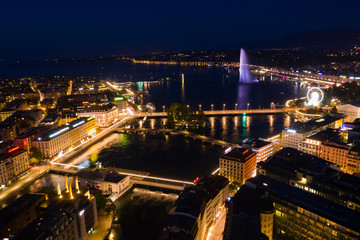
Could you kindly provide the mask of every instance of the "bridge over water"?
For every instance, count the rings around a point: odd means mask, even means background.
[[[231,115],[252,114],[272,114],[290,112],[296,112],[294,111],[301,109],[299,108],[283,108],[279,109],[250,109],[230,110],[219,110],[203,111],[205,115],[213,116],[220,115]],[[141,112],[136,114],[135,116],[140,117],[166,117],[167,115],[165,111],[163,112],[159,112],[145,113]]]
[[[110,168],[118,173],[118,174],[123,175],[130,176],[131,185],[137,184],[139,185],[162,188],[174,190],[182,190],[184,186],[193,185],[192,182],[175,179],[165,178],[154,176],[150,176],[150,174],[146,172],[137,171],[117,168]],[[64,174],[68,174],[74,176],[81,170],[86,168],[85,167],[79,166],[60,163],[53,162],[49,170],[56,173]]]

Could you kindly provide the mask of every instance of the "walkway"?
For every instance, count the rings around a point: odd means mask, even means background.
[[[293,112],[299,109],[300,108],[282,108],[280,109],[252,109],[246,110],[248,109],[232,110],[221,110],[203,111],[205,115],[215,116],[218,115],[231,115],[252,114],[273,114],[278,113]],[[140,112],[135,115],[137,117],[166,117],[168,113],[164,112],[154,112],[150,113]]]

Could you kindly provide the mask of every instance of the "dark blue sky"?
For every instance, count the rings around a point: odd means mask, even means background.
[[[122,54],[137,54],[155,50],[171,50],[212,49],[227,48],[245,42],[278,39],[288,34],[303,30],[320,30],[350,28],[360,28],[360,21],[358,12],[360,8],[360,0],[322,0],[284,1],[280,0],[224,1],[201,0],[183,1],[172,0],[160,1],[118,0],[114,1],[106,0],[24,0],[20,0],[2,1],[0,8],[0,58],[14,59],[53,57],[92,56]]]

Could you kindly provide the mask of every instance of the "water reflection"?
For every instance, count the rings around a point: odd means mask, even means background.
[[[292,121],[291,117],[286,114],[264,115],[249,115],[243,114],[236,116],[228,116],[216,117],[212,116],[207,118],[207,125],[203,132],[206,135],[215,138],[235,143],[239,143],[246,138],[251,138],[258,137],[267,138],[279,134],[282,130],[290,125]],[[165,119],[149,119],[141,125],[145,128],[163,128]],[[133,122],[131,127],[136,128],[140,127],[139,121]]]

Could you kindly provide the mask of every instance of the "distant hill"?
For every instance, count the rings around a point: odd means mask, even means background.
[[[280,49],[289,48],[295,48],[301,50],[336,50],[349,49],[356,45],[360,46],[360,29],[343,29],[341,30],[312,31],[303,31],[294,33],[283,38],[279,40],[271,41],[267,41],[250,43],[242,45],[246,48],[256,48],[267,49],[282,48]]]

